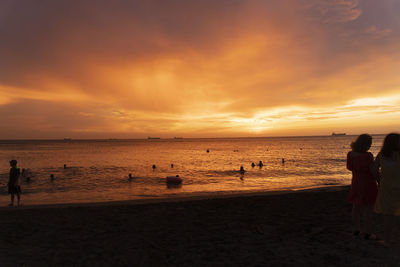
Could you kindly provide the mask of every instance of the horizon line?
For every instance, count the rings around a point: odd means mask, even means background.
[[[181,137],[177,138],[173,137],[157,137],[154,139],[149,139],[148,137],[136,138],[28,138],[6,139],[0,139],[0,141],[97,141],[95,140],[102,141],[125,140],[167,140],[202,139],[250,139],[273,138],[286,138],[317,137],[334,137],[331,135],[284,135],[280,136],[251,136],[221,137]],[[346,134],[342,136],[333,136],[336,138],[341,137],[356,136],[360,134]],[[377,133],[373,133],[372,136],[381,136],[387,134]]]

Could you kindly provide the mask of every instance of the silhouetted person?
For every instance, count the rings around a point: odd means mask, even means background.
[[[67,167],[66,163],[65,165],[64,163],[63,168],[66,169]]]
[[[54,179],[54,174],[51,174],[50,176],[50,180],[53,181]]]
[[[210,151],[211,150],[207,149],[206,152],[209,153]]]
[[[171,164],[171,168],[174,168],[174,164]]]
[[[362,230],[366,239],[376,239],[376,236],[372,232],[372,213],[375,203],[378,191],[378,189],[376,181],[371,170],[373,166],[374,158],[372,153],[368,152],[372,143],[372,137],[367,134],[361,134],[351,145],[352,150],[347,155],[347,161],[346,165],[348,170],[352,171],[352,179],[350,191],[348,194],[348,201],[353,204],[352,213],[353,225],[354,229],[353,231],[354,235],[359,235]]]
[[[10,163],[10,169],[8,187],[8,193],[11,194],[11,202],[9,205],[9,206],[13,206],[14,204],[14,197],[15,193],[17,195],[18,205],[19,207],[20,203],[20,196],[21,190],[19,182],[20,173],[20,169],[17,166],[17,161],[15,160],[11,160]]]
[[[282,164],[285,164],[285,158],[282,158]]]
[[[263,162],[261,161],[259,161],[258,165],[260,168],[264,166]]]
[[[375,176],[379,182],[379,187],[376,202],[374,208],[376,213],[384,215],[384,241],[383,245],[387,247],[391,246],[393,229],[396,224],[396,220],[400,217],[400,147],[400,135],[396,133],[391,133],[386,136],[381,150],[376,157],[374,164]]]
[[[153,170],[156,169],[156,165],[154,163],[152,166]]]
[[[255,167],[256,165],[253,161],[251,164],[252,167]]]
[[[240,173],[243,175],[245,172],[244,168],[242,165],[240,168]]]
[[[23,168],[21,174],[21,178],[26,180],[26,182],[30,182],[31,177],[28,171],[29,170],[27,170]]]
[[[130,180],[134,179],[133,178],[132,174],[130,173],[129,172],[128,179]]]

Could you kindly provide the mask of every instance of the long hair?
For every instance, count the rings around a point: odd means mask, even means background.
[[[382,155],[386,157],[392,157],[393,152],[399,152],[400,150],[400,134],[394,133],[390,133],[385,137],[383,145],[381,151]]]
[[[363,152],[367,152],[371,146],[372,142],[372,138],[370,135],[366,134],[361,134],[361,135],[357,137],[357,139],[353,142],[351,144],[352,151],[361,153]]]

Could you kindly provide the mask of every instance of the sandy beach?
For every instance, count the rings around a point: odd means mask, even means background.
[[[351,205],[346,202],[348,187],[309,190],[276,194],[260,194],[209,199],[178,199],[166,202],[141,201],[89,204],[36,206],[27,206],[18,208],[4,207],[0,209],[0,258],[1,266],[400,266],[400,246],[396,244],[390,248],[385,248],[378,242],[353,236],[351,224]],[[382,235],[383,218],[374,214],[375,229],[378,236]],[[399,231],[395,230],[395,240],[400,241]]]

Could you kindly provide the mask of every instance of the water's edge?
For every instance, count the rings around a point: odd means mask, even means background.
[[[341,185],[337,186],[315,187],[300,189],[277,190],[269,191],[247,192],[223,193],[219,193],[204,195],[196,195],[192,194],[183,196],[179,195],[172,197],[165,197],[142,199],[144,198],[137,199],[113,201],[86,202],[82,202],[39,204],[41,203],[24,205],[17,207],[1,206],[0,210],[11,210],[42,209],[65,208],[91,207],[110,206],[144,205],[151,204],[196,201],[215,199],[225,199],[257,196],[280,195],[302,193],[323,192],[327,192],[349,190],[350,185]]]

